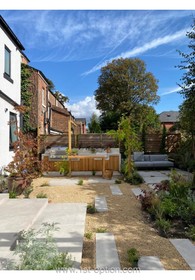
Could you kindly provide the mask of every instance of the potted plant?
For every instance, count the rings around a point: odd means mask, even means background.
[[[8,190],[14,192],[18,195],[23,192],[25,188],[29,187],[33,179],[39,176],[41,169],[40,162],[38,158],[37,147],[37,139],[32,136],[33,135],[27,134],[23,134],[20,130],[15,133],[17,136],[17,141],[14,142],[13,147],[14,154],[13,159],[8,165],[5,169],[9,174],[7,179],[8,183]]]

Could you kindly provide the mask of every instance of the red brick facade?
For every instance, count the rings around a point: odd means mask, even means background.
[[[31,72],[31,76],[30,80],[31,80],[30,90],[33,94],[31,102],[30,118],[32,127],[37,130],[37,135],[51,134],[62,133],[68,133],[68,121],[71,119],[73,122],[75,120],[69,111],[65,108],[63,104],[59,102],[52,92],[48,89],[49,85],[46,78],[42,72],[34,68],[29,66]],[[72,131],[75,133],[78,129]]]

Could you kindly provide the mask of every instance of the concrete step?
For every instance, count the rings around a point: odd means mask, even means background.
[[[144,256],[140,257],[140,258],[138,262],[138,268],[141,270],[164,270],[164,268],[159,258],[155,256]]]
[[[95,199],[95,208],[96,208],[98,212],[103,212],[108,211],[107,203],[106,200],[105,196],[96,196]]]
[[[74,263],[74,268],[80,268],[82,257],[83,239],[85,227],[85,223],[86,213],[87,204],[83,203],[59,203],[55,204],[48,204],[47,208],[43,212],[36,221],[32,227],[37,230],[41,227],[42,223],[57,223],[56,225],[60,230],[55,231],[53,235],[57,243],[58,248],[60,252],[66,252],[70,254]]]
[[[0,208],[0,259],[4,257],[4,255],[10,253],[10,249],[14,244],[17,239],[19,232],[23,230],[28,230],[33,224],[38,217],[48,204],[48,199],[7,199],[5,195],[5,199],[3,203],[1,203]]]
[[[192,270],[195,270],[195,247],[192,242],[188,239],[169,239],[170,241],[177,250],[181,255],[187,263]]]
[[[110,188],[113,196],[114,195],[123,195],[123,194],[120,189],[118,185],[111,185]]]
[[[120,264],[116,246],[115,242],[114,235],[110,233],[96,233],[96,269],[107,269],[105,270],[114,269],[120,269]]]

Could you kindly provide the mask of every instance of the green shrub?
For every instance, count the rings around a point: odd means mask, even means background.
[[[86,234],[84,235],[87,239],[91,240],[93,235],[93,233],[91,232],[86,232],[88,233],[84,233]]]
[[[79,185],[83,185],[83,179],[79,179],[78,184]]]
[[[166,235],[170,229],[171,228],[171,224],[170,221],[163,218],[159,218],[161,219],[156,220],[156,226],[157,226],[159,230],[162,235]]]
[[[14,191],[10,191],[9,194],[9,199],[15,199],[17,196],[16,192]]]
[[[53,232],[58,230],[55,223],[50,224],[45,222],[40,229],[36,231],[33,229],[26,231],[21,231],[20,241],[16,247],[14,254],[19,256],[20,262],[16,264],[14,262],[12,265],[12,269],[19,270],[46,270],[67,269],[72,267],[72,263],[71,258],[67,253],[59,253],[55,240],[53,237]]]
[[[96,175],[96,171],[94,169],[92,172],[93,177],[94,176]]]
[[[115,180],[115,184],[121,184],[123,182],[121,180],[117,179]]]
[[[87,204],[87,213],[92,214],[96,213],[97,211],[94,205],[89,204],[88,206]]]
[[[128,261],[129,261],[132,267],[136,267],[137,265],[137,263],[139,259],[139,254],[137,250],[138,249],[132,248],[131,248],[127,250]]]
[[[27,187],[23,192],[25,198],[29,198],[30,193],[33,191],[33,187],[29,186],[31,187]]]
[[[171,197],[166,197],[161,201],[160,206],[165,216],[169,218],[173,218],[178,216],[178,208],[177,204],[173,201]]]
[[[132,174],[125,177],[125,181],[128,183],[135,185],[142,184],[144,181],[142,177],[141,177],[135,170]]]
[[[96,233],[106,233],[107,231],[107,229],[105,228],[97,228]]]
[[[38,194],[37,193],[36,198],[47,198],[47,194],[45,194],[42,192]]]
[[[190,225],[187,232],[186,233],[187,237],[194,241],[195,241],[195,225]]]

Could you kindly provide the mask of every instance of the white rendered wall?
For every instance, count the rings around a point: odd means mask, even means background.
[[[21,53],[3,31],[0,27],[0,90],[7,95],[13,100],[20,104],[20,91],[21,71]],[[11,52],[11,78],[13,81],[13,85],[11,82],[4,78],[3,74],[4,72],[4,55],[5,45],[8,47]]]
[[[21,54],[14,44],[4,32],[0,26],[0,90],[6,95],[18,104],[20,104],[21,96],[21,85],[20,87],[21,79]],[[0,168],[5,165],[6,165],[12,160],[13,152],[9,150],[9,120],[10,112],[16,113],[12,105],[0,97]],[[4,58],[5,44],[11,52],[11,79],[13,80],[13,84],[4,77]]]

